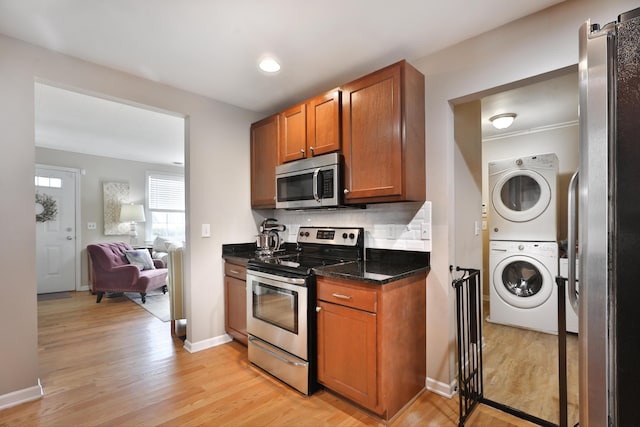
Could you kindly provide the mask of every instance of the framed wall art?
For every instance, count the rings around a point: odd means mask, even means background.
[[[104,235],[127,235],[129,232],[129,223],[120,223],[120,211],[121,205],[128,202],[129,198],[129,183],[113,182],[104,182],[103,185],[104,211]]]

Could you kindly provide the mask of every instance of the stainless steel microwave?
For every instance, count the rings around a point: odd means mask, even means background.
[[[339,153],[331,153],[320,156],[296,161],[276,166],[276,208],[293,209],[300,209],[330,207],[338,207],[342,201],[341,193],[342,159]]]

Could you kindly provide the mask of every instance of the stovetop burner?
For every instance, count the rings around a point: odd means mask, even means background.
[[[322,266],[335,264],[362,259],[363,249],[364,232],[362,228],[324,227],[301,227],[298,232],[297,242],[298,250],[294,253],[276,254],[269,256],[259,256],[248,262],[248,269],[260,270],[273,273],[284,272],[307,276],[312,274],[312,269]]]

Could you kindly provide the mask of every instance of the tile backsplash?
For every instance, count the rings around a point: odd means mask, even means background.
[[[295,242],[299,226],[320,226],[363,227],[365,231],[365,247],[370,248],[405,250],[431,252],[431,202],[427,201],[368,205],[366,209],[346,208],[331,210],[317,210],[295,211],[277,210],[272,212],[273,217],[277,219],[279,223],[286,225],[287,229],[281,235],[286,242]]]

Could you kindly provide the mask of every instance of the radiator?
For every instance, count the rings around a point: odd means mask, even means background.
[[[186,313],[184,297],[183,262],[183,248],[179,247],[169,251],[168,258],[168,282],[167,282],[170,298],[170,316],[171,320],[186,319]]]

